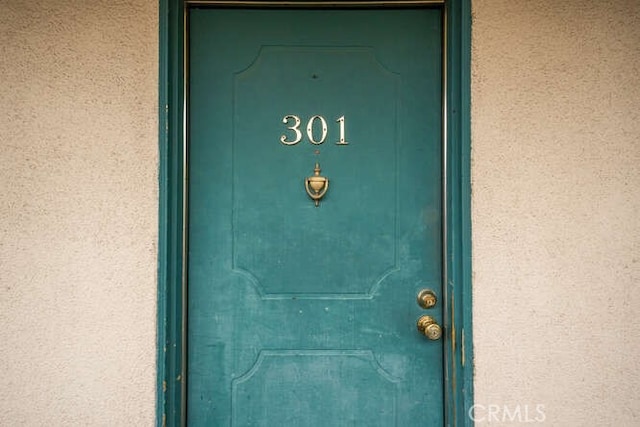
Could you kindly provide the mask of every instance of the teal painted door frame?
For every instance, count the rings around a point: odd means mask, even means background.
[[[447,224],[444,240],[446,252],[443,310],[445,377],[445,424],[453,426],[474,424],[467,414],[472,404],[473,371],[471,325],[470,138],[470,0],[449,0],[442,4],[428,7],[443,7],[445,19],[445,53],[446,68],[445,127],[447,146],[444,162],[445,169],[446,195],[444,216]],[[186,337],[184,333],[186,318],[183,279],[183,255],[185,247],[184,217],[183,142],[184,68],[183,64],[185,9],[203,2],[176,0],[160,0],[160,7],[160,156],[160,176],[158,300],[157,426],[178,426],[183,423],[185,414],[185,387],[184,356]],[[230,2],[235,6],[255,6],[255,2]],[[314,2],[314,7],[333,7],[321,2]],[[386,1],[385,8],[391,4],[403,6],[402,2]]]

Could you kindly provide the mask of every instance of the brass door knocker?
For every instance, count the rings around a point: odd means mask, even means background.
[[[329,179],[320,175],[321,170],[319,165],[317,162],[314,169],[314,175],[309,177],[305,178],[305,187],[307,194],[314,200],[316,208],[317,206],[318,208],[320,199],[325,195],[328,189],[329,183]]]

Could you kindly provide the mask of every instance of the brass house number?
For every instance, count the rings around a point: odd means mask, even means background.
[[[306,128],[306,135],[310,143],[316,145],[323,144],[327,138],[328,128],[327,122],[323,116],[319,115],[314,115],[308,120]],[[300,117],[295,115],[287,115],[283,117],[282,121],[293,134],[289,136],[294,138],[289,140],[287,135],[283,134],[280,138],[281,143],[285,145],[294,145],[299,143],[303,138],[303,133],[300,129],[301,121]],[[343,115],[335,121],[339,124],[340,139],[335,143],[338,145],[348,145],[345,135],[345,117]],[[321,130],[321,134],[319,136],[314,134],[314,123],[319,122]]]

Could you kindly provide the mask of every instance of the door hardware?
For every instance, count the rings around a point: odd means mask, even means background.
[[[419,306],[425,309],[431,308],[435,306],[437,302],[437,298],[435,294],[432,290],[428,289],[422,289],[417,296],[417,302]]]
[[[417,329],[430,340],[439,340],[442,334],[442,329],[440,325],[438,325],[434,318],[430,316],[424,315],[418,319],[417,324]]]
[[[316,162],[314,170],[314,175],[306,178],[305,181],[305,187],[307,194],[314,200],[316,208],[317,206],[318,208],[320,199],[325,195],[328,189],[329,183],[329,179],[320,175],[321,170],[319,164]]]

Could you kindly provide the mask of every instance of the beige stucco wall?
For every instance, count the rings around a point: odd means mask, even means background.
[[[0,425],[5,426],[110,426],[153,425],[155,392],[155,329],[157,210],[157,1],[92,1],[70,0],[42,1],[0,0],[0,317],[0,365],[3,371],[0,392]]]
[[[528,404],[533,419],[537,403],[545,405],[546,423],[555,426],[640,426],[640,113],[640,1],[475,0],[474,7],[472,86],[474,321],[476,368],[476,403],[514,406]]]
[[[528,405],[531,419],[537,416],[536,405],[543,405],[547,426],[601,425],[634,426],[640,424],[640,365],[635,359],[640,352],[640,220],[640,3],[634,0],[579,1],[478,0],[474,1],[472,111],[475,388],[479,419],[488,419],[488,405],[506,406],[511,413]],[[157,204],[157,1],[95,1],[61,0],[46,2],[0,1],[0,189],[0,364],[3,368],[3,385],[0,389],[0,425],[151,425],[154,419]]]

